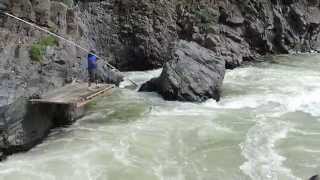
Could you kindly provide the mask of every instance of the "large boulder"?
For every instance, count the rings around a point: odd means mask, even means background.
[[[159,78],[153,79],[142,86],[140,91],[155,91],[159,93],[167,100],[173,100],[197,102],[201,102],[211,98],[218,100],[220,99],[220,92],[225,73],[225,61],[217,57],[212,51],[202,47],[194,42],[189,42],[182,40],[177,43],[173,59],[166,64]]]

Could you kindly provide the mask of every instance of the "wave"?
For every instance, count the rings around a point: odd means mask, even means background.
[[[239,168],[252,179],[257,180],[264,180],[268,179],[277,180],[301,180],[292,174],[291,170],[283,166],[283,162],[287,159],[286,158],[278,154],[275,148],[277,142],[282,139],[286,138],[289,130],[291,129],[290,124],[277,120],[273,120],[265,117],[257,121],[257,124],[248,131],[247,136],[245,142],[240,145],[242,151],[242,155],[248,160]]]

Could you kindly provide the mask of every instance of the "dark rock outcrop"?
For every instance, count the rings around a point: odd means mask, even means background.
[[[309,180],[319,180],[320,179],[319,175],[314,175],[316,176],[312,176]]]
[[[176,26],[175,5],[174,1],[130,0],[132,1],[116,1],[114,5],[114,11],[116,15],[116,22],[118,25],[118,34],[122,44],[123,45],[119,52],[119,58],[116,62],[124,69],[128,69],[143,70],[151,68],[161,67],[167,60],[171,58],[171,50],[173,47],[173,43],[177,38]]]
[[[175,5],[174,1],[129,0],[109,0],[108,1],[94,2],[83,1],[78,5],[82,13],[80,15],[82,20],[87,28],[82,28],[83,33],[93,40],[93,43],[97,45],[97,49],[102,52],[104,56],[108,57],[111,62],[122,70],[144,70],[162,67],[172,55],[171,50],[174,42],[177,38]]]
[[[47,113],[38,113],[45,109],[40,107],[35,108],[30,106],[27,102],[28,98],[21,97],[13,103],[7,106],[2,106],[0,109],[2,118],[0,126],[1,139],[0,142],[0,151],[4,152],[3,156],[11,154],[15,152],[24,151],[29,149],[40,141],[46,136],[53,124],[49,116],[49,111],[46,117]]]
[[[173,56],[172,47],[175,41],[182,39],[196,42],[202,46],[213,51],[216,55],[225,59],[227,68],[231,69],[240,66],[243,61],[252,61],[258,56],[270,54],[320,51],[319,27],[320,11],[318,1],[303,0],[299,1],[267,0],[249,0],[245,1],[231,0],[207,0],[191,1],[183,0],[179,1],[125,0],[86,1],[81,0],[79,6],[82,13],[80,15],[84,25],[82,31],[88,38],[112,63],[123,70],[142,70],[162,67]]]
[[[225,61],[222,59],[217,57],[212,51],[202,47],[194,42],[188,42],[183,40],[178,42],[175,48],[174,58],[164,66],[164,68],[159,78],[151,80],[141,87],[140,91],[158,91],[165,99],[170,100],[201,102],[211,98],[218,100],[220,99],[220,91],[225,73]]]
[[[2,153],[2,158],[13,153],[23,151],[27,151],[35,145],[42,141],[48,134],[51,128],[63,126],[71,124],[76,119],[83,115],[84,108],[75,108],[69,105],[47,104],[34,104],[30,103],[28,98],[24,97],[21,97],[13,103],[7,106],[0,107],[1,120],[0,123],[0,150]],[[33,98],[36,98],[35,94]]]
[[[185,1],[179,6],[178,17],[178,26],[181,31],[179,32],[180,38],[195,41],[216,53],[216,55],[225,59],[227,67],[231,69],[239,66],[243,61],[254,60],[257,56],[269,54],[304,52],[316,51],[320,50],[319,28],[320,24],[319,22],[320,16],[319,1],[310,1],[306,0],[294,1],[290,1],[276,0],[272,1],[264,0],[249,0],[245,1],[231,0],[218,0],[214,1],[204,0],[190,3]]]

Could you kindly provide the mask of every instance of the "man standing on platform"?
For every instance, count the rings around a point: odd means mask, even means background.
[[[96,83],[97,88],[98,87],[97,72],[97,61],[98,59],[94,50],[93,51],[92,49],[88,55],[87,59],[88,65],[88,74],[89,76],[88,87],[91,87],[91,83]]]

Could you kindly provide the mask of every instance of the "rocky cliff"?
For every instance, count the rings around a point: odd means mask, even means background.
[[[105,55],[110,55],[117,66],[128,70],[147,69],[161,67],[173,54],[172,43],[180,39],[196,42],[204,47],[213,51],[226,60],[228,69],[239,66],[244,61],[250,61],[261,55],[285,53],[319,51],[319,26],[320,20],[319,1],[315,0],[248,0],[244,1],[232,0],[172,0],[166,1],[134,0],[130,1],[122,0],[110,0],[100,2],[80,1],[81,16],[85,19],[90,19],[89,23],[92,37]]]
[[[319,0],[247,0],[243,1],[235,0],[169,0],[165,1],[143,0],[12,0],[0,0],[0,9],[4,9],[19,17],[32,22],[76,42],[84,47],[89,49],[94,48],[114,65],[123,70],[144,70],[162,67],[169,59],[175,59],[175,43],[179,40],[193,41],[209,51],[213,56],[223,60],[226,68],[234,68],[240,65],[245,61],[254,61],[257,56],[283,53],[320,51],[320,45],[319,33],[320,17]],[[20,122],[24,119],[23,111],[13,111],[17,106],[17,102],[34,95],[40,95],[44,92],[63,85],[75,79],[84,80],[86,75],[84,65],[85,53],[63,41],[52,38],[46,34],[6,16],[1,15],[0,20],[0,116],[3,127],[8,122]],[[218,95],[212,95],[218,99]]]

